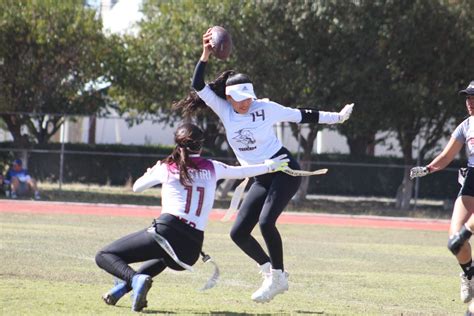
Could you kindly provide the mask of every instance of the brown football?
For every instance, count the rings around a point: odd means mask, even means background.
[[[232,50],[233,45],[230,33],[224,28],[220,26],[214,26],[211,30],[212,34],[211,43],[214,56],[219,59],[223,60],[227,59],[230,55]]]

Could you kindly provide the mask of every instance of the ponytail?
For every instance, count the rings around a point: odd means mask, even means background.
[[[207,107],[203,100],[197,95],[196,91],[192,90],[185,98],[172,104],[172,108],[181,112],[184,117],[191,117],[197,115],[201,111],[207,109]],[[227,70],[222,73],[212,82],[208,84],[212,91],[216,92],[216,95],[225,100],[226,100],[226,96],[225,92],[226,82],[228,78],[237,73],[232,70]]]
[[[178,145],[174,149],[172,153],[166,158],[161,161],[169,166],[174,164],[179,172],[179,179],[180,183],[184,186],[192,184],[192,179],[189,173],[189,168],[197,169],[197,167],[193,161],[189,158],[189,154],[187,149]]]
[[[179,172],[179,181],[183,186],[190,185],[193,181],[189,172],[189,168],[199,169],[197,166],[189,156],[189,154],[195,154],[200,153],[204,139],[204,132],[197,126],[190,123],[186,123],[177,128],[175,135],[175,140],[176,146],[168,157],[162,160],[162,163],[166,164],[169,166],[174,164]]]

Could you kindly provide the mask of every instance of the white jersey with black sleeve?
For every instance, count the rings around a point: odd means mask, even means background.
[[[276,136],[274,129],[274,124],[280,122],[290,122],[299,123],[302,118],[301,111],[298,109],[286,107],[274,102],[264,99],[253,100],[247,113],[241,114],[234,111],[231,104],[218,96],[206,85],[201,91],[197,91],[198,96],[216,113],[223,123],[226,133],[227,139],[237,158],[242,165],[251,165],[261,163],[266,159],[271,158],[282,147],[282,143]]]
[[[179,180],[179,173],[176,165],[170,165],[159,162],[134,183],[133,192],[141,192],[158,184],[162,184],[161,198],[162,200],[162,213],[170,213],[189,225],[199,230],[204,231],[215,199],[216,183],[218,179],[236,179],[255,176],[268,172],[268,166],[262,164],[244,167],[230,166],[217,161],[202,158],[198,156],[192,156],[192,160],[198,168],[189,170],[190,175],[193,180],[191,184],[183,186]]]

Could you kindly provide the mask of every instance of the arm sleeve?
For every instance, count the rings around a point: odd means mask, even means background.
[[[240,179],[248,177],[252,177],[266,173],[270,170],[266,165],[262,164],[243,166],[230,166],[220,162],[216,161],[212,161],[214,165],[217,179]]]
[[[217,95],[209,86],[210,85],[205,85],[205,86],[202,90],[198,91],[196,91],[198,95],[206,104],[208,106],[223,120],[223,113],[224,113],[232,107],[227,101],[218,96]]]
[[[162,165],[159,161],[154,167],[150,169],[141,177],[134,183],[133,187],[133,191],[138,193],[143,191],[156,185],[162,183],[165,175],[168,171],[167,170],[166,165]]]
[[[323,124],[332,124],[339,123],[340,119],[340,116],[338,112],[331,112],[319,111],[319,119],[318,123]]]
[[[268,101],[272,104],[271,110],[273,118],[274,116],[276,122],[284,122],[307,123],[334,124],[340,122],[340,116],[338,112],[331,112],[319,111],[314,109],[306,108],[294,108],[286,107],[275,102]]]
[[[207,64],[207,63],[200,60],[196,65],[193,76],[192,81],[192,87],[197,91],[201,91],[205,86],[204,76],[205,72],[205,68]]]

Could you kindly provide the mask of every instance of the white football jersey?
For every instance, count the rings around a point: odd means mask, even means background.
[[[179,180],[179,173],[175,164],[169,165],[159,162],[134,183],[133,191],[140,192],[161,183],[162,187],[161,197],[162,201],[162,213],[170,213],[196,229],[204,231],[215,199],[216,183],[218,179],[236,179],[255,176],[268,172],[268,167],[262,164],[258,165],[244,167],[238,166],[230,166],[217,161],[202,158],[197,155],[192,155],[192,160],[199,169],[188,169],[193,180],[190,185],[183,186]]]
[[[220,118],[225,128],[227,139],[241,165],[251,165],[261,163],[266,159],[270,158],[279,151],[283,144],[276,136],[274,129],[275,123],[282,122],[290,122],[299,123],[302,118],[301,111],[297,109],[286,107],[266,99],[258,99],[253,101],[250,106],[249,111],[245,114],[240,114],[235,111],[230,103],[216,95],[207,84],[202,90],[197,92],[199,96]]]

